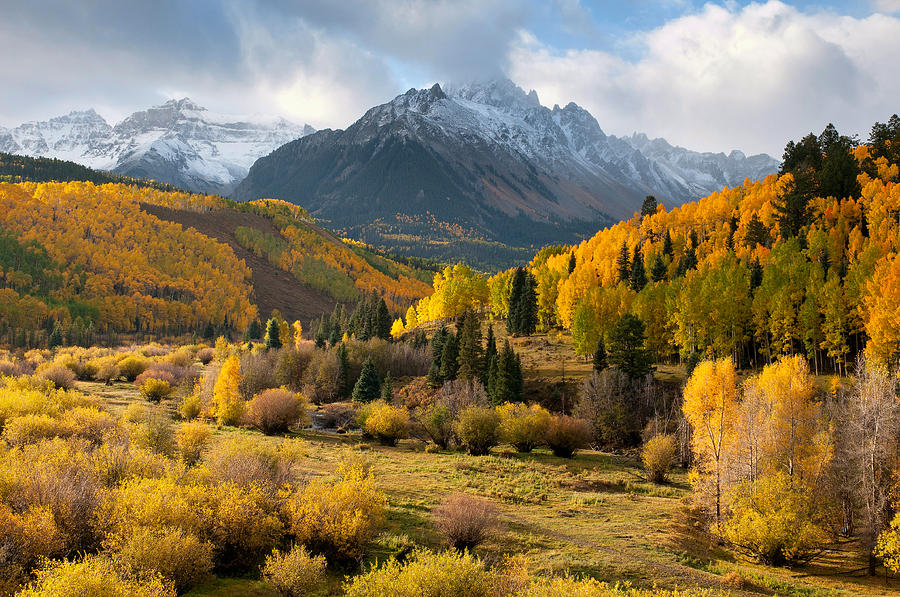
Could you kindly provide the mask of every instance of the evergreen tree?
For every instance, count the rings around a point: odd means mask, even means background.
[[[392,402],[393,398],[393,391],[394,391],[392,379],[390,373],[388,372],[385,377],[381,385],[381,399],[388,403]]]
[[[658,205],[657,199],[653,196],[646,196],[646,197],[642,204],[641,211],[641,219],[656,213]]]
[[[443,343],[441,359],[441,363],[440,374],[443,381],[447,381],[456,379],[459,367],[459,342],[455,334],[448,334]]]
[[[464,314],[461,324],[459,336],[459,356],[458,360],[459,366],[458,376],[462,379],[470,380],[481,377],[483,369],[481,322],[475,311],[467,310]]]
[[[497,405],[497,403],[494,398],[498,391],[499,367],[500,358],[499,353],[496,353],[491,356],[488,365],[487,382],[485,385],[488,396],[492,404]]]
[[[486,345],[484,353],[482,371],[482,381],[486,388],[489,384],[490,374],[492,363],[496,358],[498,354],[495,337],[492,325],[489,325],[487,335]]]
[[[738,226],[738,222],[736,217],[732,216],[729,223],[729,229],[728,236],[726,240],[726,250],[733,252],[735,248],[734,241],[734,236]]]
[[[380,380],[376,369],[371,357],[367,357],[363,365],[361,373],[353,389],[352,395],[352,399],[357,402],[369,402],[376,399],[380,396]]]
[[[509,402],[514,402],[512,374],[515,366],[515,356],[508,341],[506,341],[498,356],[495,360],[496,365],[492,374],[490,393],[490,397],[492,404],[497,405]]]
[[[769,241],[769,234],[768,230],[759,217],[755,212],[748,223],[744,239],[744,244],[751,249],[759,245],[768,247]]]
[[[345,344],[341,343],[337,349],[337,355],[339,363],[339,370],[338,391],[341,396],[346,396],[350,390],[350,366],[348,350]]]
[[[444,343],[449,333],[443,325],[434,334],[431,342],[432,354],[432,363],[429,369],[427,380],[428,386],[434,388],[439,387],[443,384],[444,380],[441,374],[442,359]]]
[[[632,269],[629,278],[629,285],[634,291],[638,292],[644,288],[648,281],[646,275],[644,261],[641,250],[640,245],[635,245],[634,254],[632,261]]]
[[[598,339],[597,345],[593,357],[593,369],[598,372],[602,371],[608,367],[608,361],[606,349],[602,335]]]
[[[333,322],[335,321],[333,319],[328,340],[331,347],[338,345],[341,341],[343,337],[343,333],[341,327]]]
[[[664,236],[663,245],[663,254],[670,257],[674,257],[674,249],[672,239],[668,229],[667,229]]]
[[[418,349],[424,348],[428,343],[427,335],[424,329],[418,328],[412,340],[412,344],[413,348]]]
[[[752,291],[761,286],[763,279],[763,269],[757,256],[754,260],[750,267],[750,290]]]
[[[679,261],[678,270],[678,277],[684,276],[687,272],[696,268],[698,263],[695,250],[693,246],[689,246]]]
[[[632,379],[642,378],[654,370],[650,353],[645,346],[645,326],[639,318],[632,314],[626,312],[614,326],[609,335],[610,342],[608,359],[610,364],[615,365]]]
[[[389,340],[391,337],[390,331],[392,322],[392,319],[384,298],[380,298],[375,309],[375,323],[373,335],[385,340]]]
[[[507,331],[513,335],[530,335],[534,333],[537,323],[537,305],[536,282],[533,276],[522,267],[516,269],[513,275],[509,300],[509,313],[507,321]]]
[[[655,259],[651,271],[651,277],[652,281],[657,282],[665,281],[667,278],[667,269],[662,259],[661,255],[658,254]]]
[[[575,255],[574,250],[570,255],[570,257],[568,265],[568,273],[571,274],[574,270],[577,264]]]
[[[629,254],[627,245],[624,241],[619,251],[619,255],[617,260],[618,282],[625,282],[629,280],[631,273],[631,265],[629,259]]]
[[[250,323],[244,335],[244,341],[258,340],[262,335],[261,323],[258,318],[254,318]],[[212,325],[210,324],[207,326],[212,330]],[[212,334],[214,337],[214,329]]]
[[[794,172],[794,181],[783,190],[773,204],[781,236],[785,238],[791,238],[797,236],[808,223],[809,219],[809,204],[812,198],[816,195],[815,172],[810,170]]]
[[[319,321],[314,336],[315,345],[319,348],[324,348],[329,334],[329,327],[325,316],[322,316]]]
[[[62,329],[58,321],[57,321],[48,337],[47,345],[48,345],[49,350],[63,345],[63,334]]]
[[[270,318],[267,323],[267,328],[264,342],[266,349],[278,349],[282,347],[282,342],[280,336],[280,329],[279,322],[274,318]]]

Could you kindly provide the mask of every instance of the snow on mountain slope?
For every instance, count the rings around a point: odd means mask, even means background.
[[[151,178],[196,191],[226,195],[244,178],[255,160],[287,142],[315,132],[309,125],[299,126],[280,118],[245,117],[212,113],[185,98],[171,101],[131,115],[113,127],[93,110],[75,112],[43,122],[29,122],[10,130],[0,128],[0,151],[39,157],[50,157],[69,160],[94,168],[108,170],[131,176]]]

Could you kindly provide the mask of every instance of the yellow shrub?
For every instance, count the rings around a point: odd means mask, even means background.
[[[333,481],[314,479],[304,488],[289,498],[285,507],[290,531],[298,542],[305,545],[314,551],[339,560],[357,559],[362,556],[369,543],[382,523],[386,501],[384,495],[376,489],[373,477],[356,468],[346,471],[340,479]]]
[[[177,528],[199,537],[207,537],[209,533],[209,522],[214,514],[209,498],[209,489],[205,486],[197,484],[179,484],[168,478],[160,479],[138,479],[127,481],[109,493],[102,513],[101,524],[107,533],[108,540],[113,540],[117,537],[126,537],[139,528]]]
[[[736,489],[731,505],[731,515],[724,525],[724,537],[737,548],[769,565],[781,565],[804,562],[818,553],[827,542],[827,536],[815,517],[815,497],[792,485],[791,480],[786,474],[779,472],[763,476],[756,483],[744,482]]]
[[[37,442],[46,439],[70,437],[73,433],[72,426],[59,418],[41,414],[30,414],[15,418],[8,422],[4,428],[2,437],[11,445],[16,446]]]
[[[145,577],[149,573],[155,573],[173,584],[176,590],[181,593],[202,582],[210,575],[213,567],[213,550],[211,544],[179,529],[170,527],[157,528],[139,527],[123,537],[117,537],[107,542],[105,546],[116,564],[131,575],[140,578]]]
[[[374,569],[351,580],[346,587],[346,597],[494,597],[494,576],[480,560],[468,553],[448,552],[437,554],[420,550],[402,564],[392,559],[379,568]]]
[[[499,428],[500,418],[493,409],[485,407],[470,406],[460,412],[456,427],[457,434],[460,442],[471,455],[484,455],[489,453],[491,448],[497,444],[499,439]]]
[[[188,422],[181,425],[176,433],[176,442],[183,461],[190,466],[196,464],[200,459],[202,452],[207,446],[212,435],[212,433],[208,426],[199,422]]]
[[[232,356],[225,361],[215,382],[213,393],[213,411],[220,424],[229,425],[236,425],[240,423],[245,409],[245,404],[240,394],[239,387],[241,379],[240,366],[240,359],[236,356]]]
[[[23,597],[175,597],[175,590],[158,578],[151,577],[134,580],[125,578],[110,559],[102,556],[87,556],[80,560],[53,563],[38,572],[36,580],[25,590],[17,595]]]
[[[136,355],[132,355],[121,359],[118,363],[119,373],[129,381],[133,381],[148,367],[148,361],[144,358]]]
[[[205,462],[213,480],[220,482],[231,482],[244,486],[256,485],[265,489],[274,495],[277,490],[292,480],[292,461],[285,457],[285,453],[270,442],[251,436],[240,434],[235,434],[216,442],[206,455]]]
[[[180,417],[184,420],[192,420],[198,417],[201,413],[202,407],[200,396],[200,388],[195,386],[194,391],[182,399],[178,406],[178,412]]]
[[[173,393],[173,389],[169,381],[161,379],[149,378],[142,383],[140,390],[142,395],[148,400],[152,402],[159,402]]]
[[[170,467],[170,461],[163,456],[131,443],[127,438],[116,437],[114,441],[106,441],[91,452],[90,456],[93,469],[99,480],[105,487],[113,487],[124,481],[136,478],[158,478],[163,476]]]
[[[666,481],[668,472],[674,463],[676,452],[676,446],[674,438],[670,435],[657,435],[647,441],[642,450],[641,455],[642,461],[650,479],[655,483],[661,483]]]
[[[14,565],[29,571],[41,558],[51,558],[60,554],[65,546],[63,538],[49,509],[41,507],[33,507],[20,514],[14,513],[7,504],[0,502],[0,543],[3,547],[3,559],[0,567]]]
[[[529,452],[543,442],[545,434],[551,422],[551,415],[547,410],[538,405],[527,406],[519,403],[507,403],[498,407],[497,411],[500,417],[500,428],[502,440],[512,445],[520,452]]]
[[[404,407],[395,407],[389,404],[383,402],[375,403],[365,420],[364,429],[368,434],[376,438],[385,445],[395,445],[397,440],[408,437],[409,418],[409,411]]]
[[[258,563],[263,554],[271,550],[280,538],[283,530],[281,522],[276,514],[274,505],[270,500],[266,491],[259,486],[241,487],[232,483],[226,483],[212,488],[210,498],[213,505],[213,514],[210,520],[211,536],[216,548],[217,563],[222,567],[242,569]]]
[[[325,558],[321,556],[311,556],[303,546],[294,546],[286,553],[275,550],[267,557],[261,570],[263,578],[270,585],[283,597],[303,597],[314,591],[323,583],[326,564]]]

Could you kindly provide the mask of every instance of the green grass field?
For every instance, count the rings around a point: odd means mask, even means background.
[[[332,474],[339,462],[348,456],[367,459],[390,505],[385,529],[362,566],[370,566],[417,545],[440,550],[442,542],[431,521],[431,510],[453,491],[489,497],[501,510],[502,529],[476,552],[489,563],[501,563],[508,555],[521,555],[535,574],[566,573],[585,575],[611,582],[628,582],[637,587],[718,587],[737,595],[893,595],[900,587],[898,580],[861,576],[862,561],[848,544],[811,567],[790,570],[765,567],[743,560],[718,545],[691,511],[686,470],[674,469],[669,484],[655,485],[646,481],[637,457],[585,451],[570,460],[558,458],[541,449],[529,454],[513,454],[497,448],[492,456],[475,457],[455,452],[431,451],[421,440],[403,440],[395,448],[368,443],[359,434],[336,434],[308,430],[290,436],[302,439],[303,455],[298,467],[301,478]],[[243,578],[219,578],[190,592],[191,596],[274,595],[257,577]],[[80,383],[78,389],[101,398],[111,411],[119,412],[132,402],[143,400],[133,385]],[[228,427],[217,429],[214,441],[235,433],[250,434],[270,443],[284,440]],[[343,576],[356,570],[334,571],[325,594],[340,595]],[[741,590],[729,586],[723,578],[734,570],[749,582]]]

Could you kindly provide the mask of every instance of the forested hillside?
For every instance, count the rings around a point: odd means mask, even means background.
[[[641,212],[568,250],[545,251],[533,261],[530,271],[536,285],[539,325],[545,328],[560,326],[572,331],[578,354],[593,354],[598,341],[626,312],[638,316],[645,326],[647,346],[659,361],[697,353],[711,357],[731,356],[741,365],[759,365],[783,354],[803,354],[813,369],[841,371],[867,343],[875,357],[895,363],[900,351],[900,324],[895,317],[900,298],[900,190],[897,164],[900,159],[900,120],[894,115],[887,124],[876,124],[867,143],[858,145],[829,126],[820,136],[811,135],[787,145],[781,174],[718,192],[697,202],[670,210],[648,197]],[[503,312],[502,296],[491,308]],[[503,274],[491,282],[504,283]]]
[[[424,295],[428,287],[421,279],[432,275],[344,243],[316,226],[300,208],[277,202],[261,201],[239,206],[222,198],[120,184],[95,185],[89,182],[45,183],[25,182],[17,184],[0,183],[0,241],[3,245],[0,311],[0,338],[13,346],[43,346],[60,342],[90,344],[111,333],[202,334],[242,332],[259,314],[260,303],[271,309],[270,290],[281,291],[280,301],[301,301],[306,321],[332,309],[336,301],[354,301],[375,289],[384,294],[389,306],[396,311]],[[260,258],[252,264],[268,266],[268,276],[257,275],[227,242],[181,224],[188,214],[204,215],[210,224],[221,220],[239,248]],[[271,272],[284,271],[279,283],[274,282]]]

